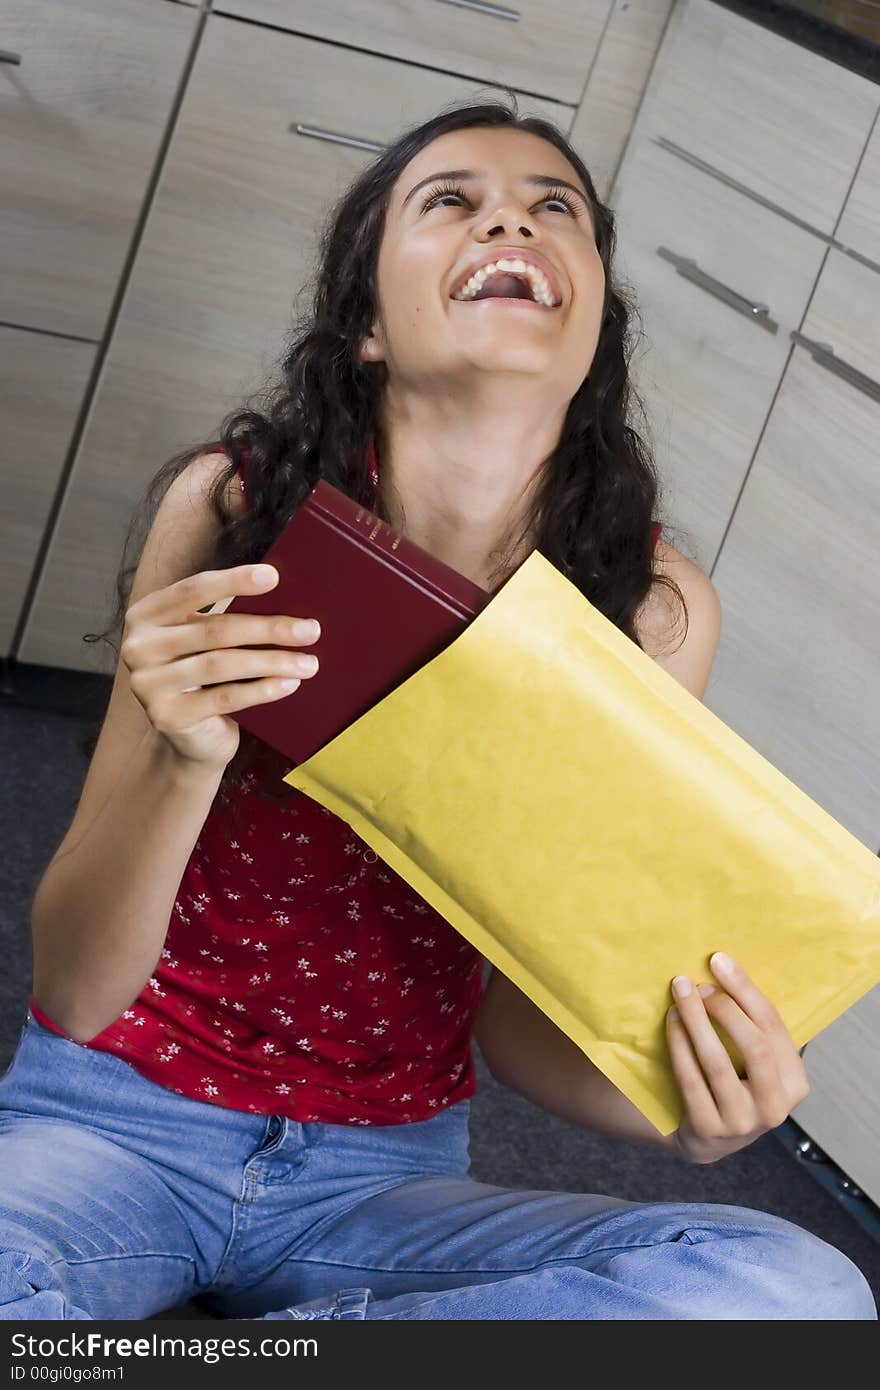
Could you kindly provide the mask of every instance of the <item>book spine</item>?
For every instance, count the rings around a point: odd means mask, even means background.
[[[339,506],[335,495],[330,506],[316,488],[306,503],[317,519],[338,531],[343,531],[353,541],[376,558],[406,576],[424,592],[438,599],[459,616],[471,618],[488,602],[490,595],[407,538],[402,536],[368,509],[351,501],[350,516],[341,515],[341,506],[350,501],[346,497]]]

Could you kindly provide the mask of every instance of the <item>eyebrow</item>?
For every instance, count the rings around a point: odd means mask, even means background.
[[[405,197],[402,204],[402,210],[418,190],[427,184],[437,180],[471,180],[484,177],[484,171],[477,171],[466,169],[457,169],[436,173],[418,182]],[[535,174],[525,175],[524,182],[529,185],[541,187],[551,187],[562,186],[577,194],[590,209],[590,201],[584,191],[568,181],[560,177]]]

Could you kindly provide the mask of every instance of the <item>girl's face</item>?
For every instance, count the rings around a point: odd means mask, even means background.
[[[471,128],[445,134],[418,152],[398,177],[389,201],[378,265],[379,315],[361,353],[366,360],[386,362],[391,387],[441,393],[451,383],[463,405],[492,379],[510,391],[513,405],[529,378],[538,381],[547,404],[568,402],[588,373],[596,348],[602,318],[605,282],[588,196],[576,172],[556,147],[532,133],[502,128]],[[538,255],[557,289],[558,308],[494,298],[460,303],[450,295],[474,261],[515,256],[518,249]],[[456,184],[464,195],[442,190]]]

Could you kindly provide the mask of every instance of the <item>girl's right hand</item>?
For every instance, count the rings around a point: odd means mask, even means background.
[[[306,669],[312,655],[289,650],[293,646],[311,644],[321,635],[318,622],[282,616],[235,613],[202,613],[197,611],[231,595],[265,592],[278,581],[278,571],[270,565],[271,582],[257,583],[252,564],[228,569],[203,571],[143,597],[127,609],[120,654],[130,674],[130,686],[154,728],[182,759],[224,769],[235,755],[240,742],[240,726],[225,713],[285,697],[318,668]],[[271,643],[283,650],[259,648],[258,643]],[[295,681],[291,689],[281,688],[284,678]]]

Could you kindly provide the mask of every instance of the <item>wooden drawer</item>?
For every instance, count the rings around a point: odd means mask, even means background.
[[[710,573],[791,349],[787,330],[800,322],[826,250],[823,241],[643,138],[631,146],[614,186],[611,202],[617,216],[618,272],[634,288],[645,336],[635,355],[631,374],[647,408],[655,455],[664,490],[666,515],[682,531],[680,547]],[[743,312],[721,296],[730,289],[748,304],[767,305],[767,316]],[[775,333],[760,325],[765,319],[778,325]],[[688,276],[710,276],[710,283],[698,283]]]
[[[639,134],[665,139],[820,231],[832,233],[878,108],[878,87],[869,80],[708,0],[677,0],[636,127]]]
[[[333,0],[333,4],[317,4],[312,0],[215,0],[215,10],[397,59],[499,86],[507,85],[546,96],[564,104],[578,104],[614,0],[504,0],[464,5],[445,0]]]
[[[28,662],[109,673],[113,657],[104,644],[82,644],[81,633],[105,627],[110,618],[109,595],[132,511],[159,465],[172,454],[204,438],[213,439],[223,416],[273,377],[302,289],[313,272],[319,226],[333,200],[379,152],[295,133],[295,122],[381,147],[408,125],[431,116],[447,104],[485,95],[485,86],[213,14],[208,21],[89,417],[18,657]],[[572,114],[549,103],[522,97],[521,109],[555,119]]]
[[[6,322],[98,341],[102,335],[199,16],[195,8],[147,0],[4,0],[0,47],[20,56],[20,63],[0,62],[0,280],[0,317]]]
[[[0,513],[0,654],[9,656],[13,636],[20,615],[49,516],[60,483],[67,451],[97,350],[95,345],[2,325],[0,329],[0,430],[4,443],[0,456],[0,487],[4,504]]]

